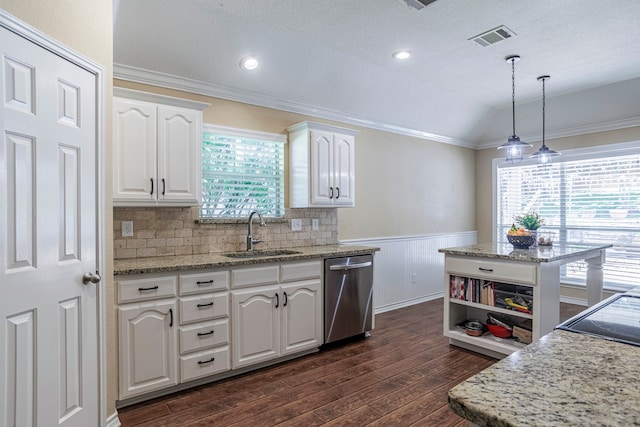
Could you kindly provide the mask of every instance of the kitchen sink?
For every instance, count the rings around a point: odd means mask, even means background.
[[[252,251],[247,251],[228,253],[223,254],[223,256],[234,258],[247,258],[268,257],[275,256],[290,255],[299,254],[300,252],[292,250],[254,250]]]

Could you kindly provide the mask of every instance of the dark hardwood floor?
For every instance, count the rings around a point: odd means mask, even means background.
[[[376,316],[376,327],[370,338],[358,340],[275,366],[128,407],[119,409],[119,417],[123,427],[141,426],[150,427],[200,426],[354,426],[467,426],[467,422],[453,413],[447,406],[447,392],[453,386],[494,363],[494,359],[451,346],[442,334],[443,300],[432,301],[385,313]],[[565,319],[585,308],[561,304],[561,318]]]

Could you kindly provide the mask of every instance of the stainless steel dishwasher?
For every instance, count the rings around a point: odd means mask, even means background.
[[[334,258],[325,260],[325,344],[368,332],[372,329],[373,259],[373,255],[359,255],[350,257]]]

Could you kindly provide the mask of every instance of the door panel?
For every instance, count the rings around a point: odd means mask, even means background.
[[[0,88],[2,103],[0,113],[0,248],[7,248],[0,255],[0,374],[0,410],[3,425],[31,426],[36,425],[82,426],[99,425],[98,310],[96,284],[83,285],[82,273],[97,271],[97,184],[98,168],[96,158],[97,138],[96,75],[19,36],[4,27],[0,27]]]
[[[332,133],[325,131],[313,130],[311,134],[311,203],[314,205],[332,205],[333,187],[332,167],[333,145],[333,137]]]

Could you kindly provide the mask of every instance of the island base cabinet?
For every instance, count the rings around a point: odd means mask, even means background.
[[[176,311],[176,303],[172,300],[165,302],[154,302],[139,304],[132,304],[118,308],[120,341],[120,399],[127,398],[178,384],[176,364],[176,330],[174,318]]]

